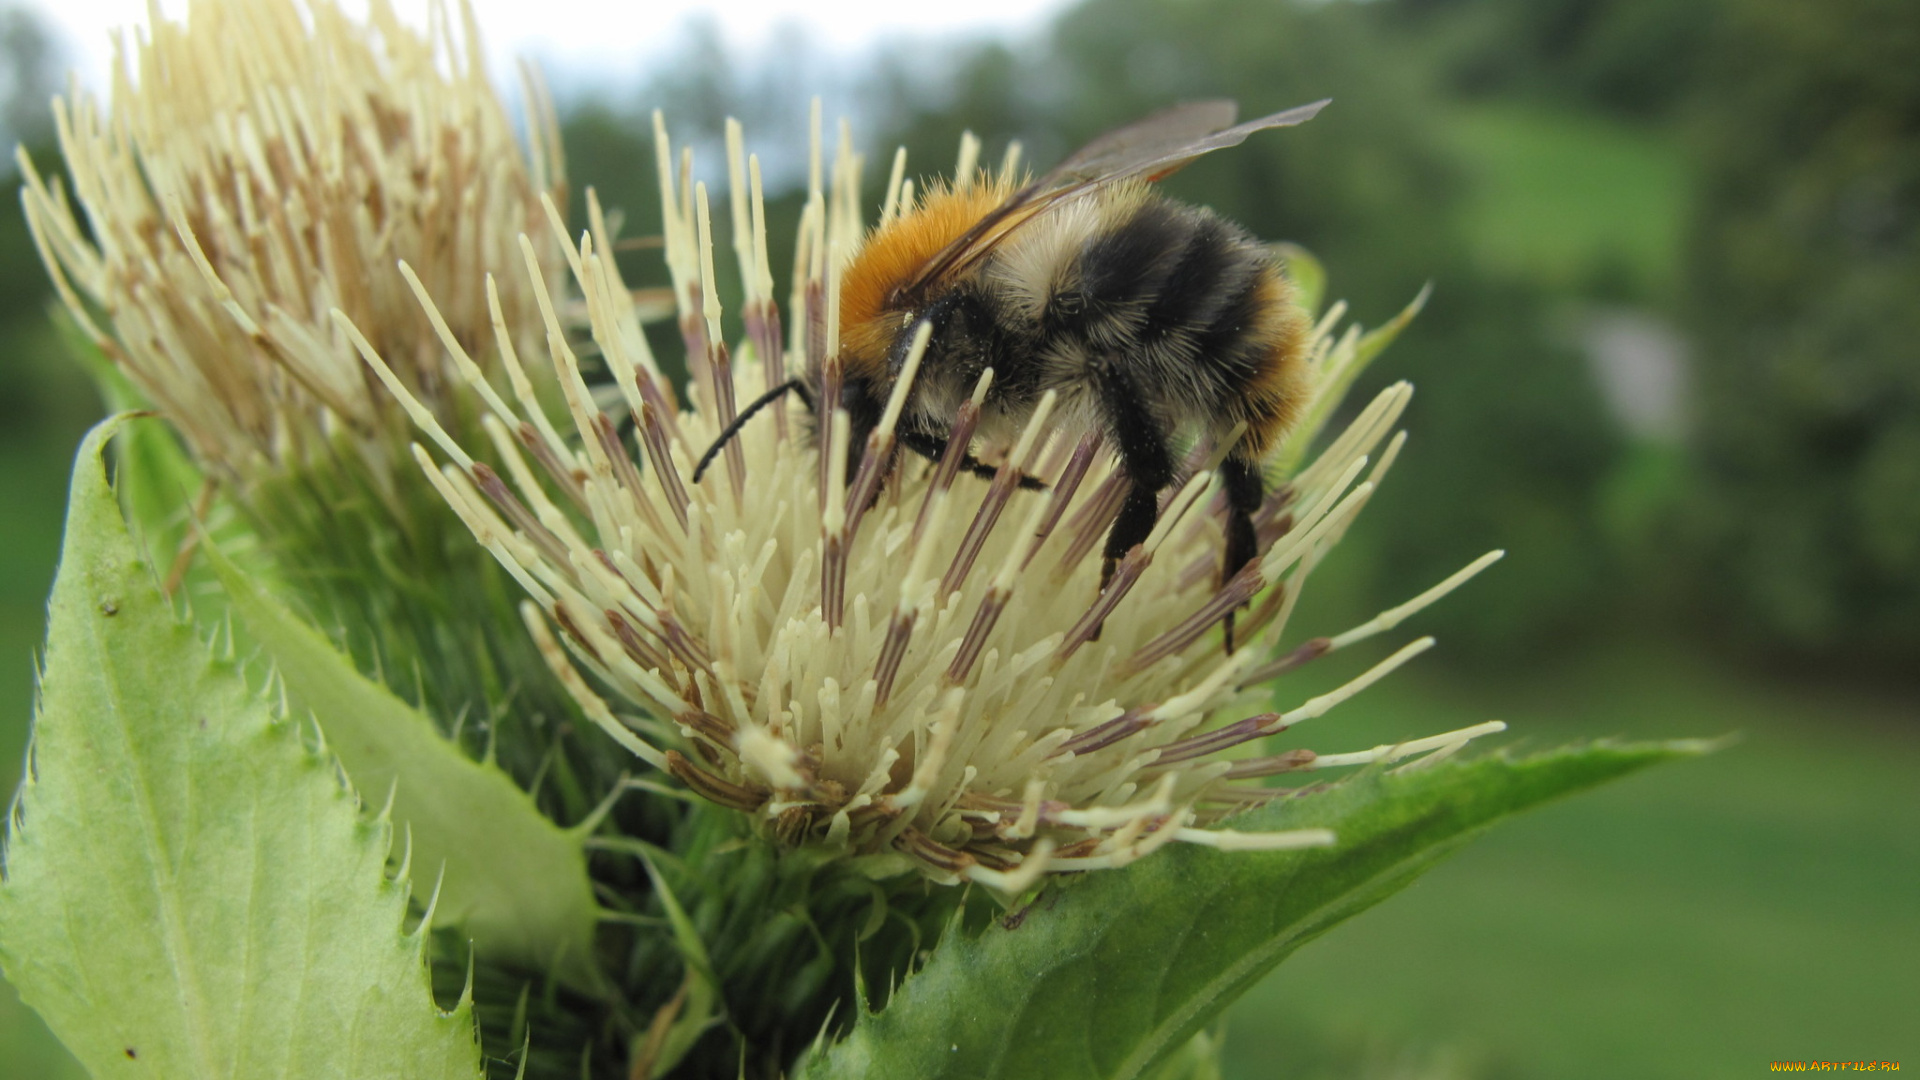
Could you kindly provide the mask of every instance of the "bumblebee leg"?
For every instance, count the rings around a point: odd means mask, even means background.
[[[944,456],[948,443],[947,438],[916,429],[901,429],[897,435],[900,445],[936,463]],[[960,468],[977,477],[990,480],[996,476],[998,469],[979,461],[970,453],[963,453],[960,460]],[[1018,482],[1020,488],[1027,490],[1046,490],[1047,483],[1029,475],[1022,475]]]
[[[1109,533],[1104,553],[1100,588],[1104,592],[1112,577],[1118,560],[1136,545],[1142,543],[1151,533],[1158,516],[1158,490],[1130,477],[1130,487],[1120,512]]]
[[[850,427],[847,457],[844,466],[844,483],[852,485],[866,452],[869,438],[878,426],[881,419],[884,400],[875,394],[869,384],[862,380],[849,379],[842,393],[842,406],[845,410]]]
[[[896,434],[901,446],[933,462],[937,463],[943,457],[947,444],[947,439],[921,430],[902,427]]]
[[[1150,536],[1158,516],[1158,493],[1173,481],[1175,463],[1166,432],[1145,405],[1145,400],[1121,362],[1108,358],[1096,368],[1096,378],[1110,432],[1131,485],[1119,514],[1110,530],[1104,552],[1101,587],[1104,592],[1119,559]]]
[[[1265,494],[1261,473],[1256,463],[1243,460],[1236,455],[1231,455],[1219,465],[1218,471],[1226,496],[1227,508],[1225,548],[1220,582],[1223,586],[1257,557],[1257,538],[1252,518],[1260,506]],[[1229,611],[1223,619],[1226,652],[1231,653],[1235,647],[1234,626],[1235,612]]]

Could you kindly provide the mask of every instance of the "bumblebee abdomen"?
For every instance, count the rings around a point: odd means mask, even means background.
[[[1029,399],[1048,388],[1068,398],[1085,397],[1099,381],[1119,378],[1138,403],[1131,415],[1149,416],[1163,429],[1222,431],[1243,420],[1249,429],[1241,454],[1257,458],[1291,422],[1304,394],[1301,352],[1306,326],[1266,248],[1237,226],[1208,211],[1172,202],[1139,186],[1119,188],[1087,202],[1086,210],[1014,242],[987,275],[987,293],[998,298],[1010,320],[1026,323],[1025,348],[1033,359],[1013,370],[1004,390],[1017,399]],[[1110,426],[1118,420],[1109,407],[1103,417]]]

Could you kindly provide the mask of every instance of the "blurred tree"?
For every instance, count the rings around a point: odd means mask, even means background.
[[[50,102],[55,93],[61,50],[33,11],[0,1],[0,145],[8,151],[0,166],[0,179],[9,198],[6,211],[0,213],[0,326],[10,326],[27,313],[40,316],[49,287],[18,206],[20,178],[15,161],[16,144],[42,162],[43,168],[50,163],[52,124]]]
[[[644,112],[622,109],[604,99],[578,101],[561,112],[561,140],[566,152],[569,191],[568,221],[576,231],[587,223],[586,192],[591,187],[609,218],[609,225],[625,240],[660,233],[659,196],[650,121]],[[632,284],[653,284],[652,277],[664,278],[664,272],[656,269],[659,259],[621,258],[622,274],[640,275],[645,279]]]
[[[1733,10],[1710,42],[1697,127],[1706,185],[1692,251],[1692,323],[1700,344],[1701,419],[1697,466],[1703,477],[1695,518],[1701,566],[1725,617],[1720,621],[1744,638],[1828,658],[1869,655],[1907,671],[1920,648],[1920,8],[1907,0],[1751,0]]]
[[[52,289],[18,205],[22,179],[14,159],[15,147],[31,156],[45,175],[60,175],[61,163],[52,139],[51,103],[59,72],[65,68],[64,50],[34,11],[0,2],[0,143],[8,152],[0,164],[0,197],[6,200],[0,214],[0,435],[16,446],[54,439],[69,441],[99,410],[98,400],[87,381],[60,346],[47,312]]]
[[[1015,44],[990,40],[935,49],[898,44],[880,52],[861,95],[882,105],[876,148],[904,147],[908,152],[909,175],[944,175],[952,169],[962,132],[972,131],[986,140],[997,154],[1009,140],[1022,140],[1024,162],[1055,160],[1069,149],[1061,143],[1059,126],[1063,119],[1056,90],[1044,89],[1044,72],[1053,61],[1042,43]],[[984,152],[981,165],[992,167],[1000,158]],[[882,154],[882,168],[892,167]]]
[[[570,187],[569,220],[576,231],[587,223],[585,193],[592,188],[622,246],[616,257],[630,287],[665,290],[671,283],[657,246],[662,223],[652,113],[661,111],[677,154],[690,147],[694,154],[694,178],[708,184],[716,246],[720,297],[736,333],[741,285],[731,254],[732,228],[724,130],[728,117],[743,123],[747,152],[761,157],[765,182],[770,264],[778,282],[785,282],[805,197],[808,101],[815,92],[839,97],[838,83],[823,86],[818,77],[821,65],[803,30],[796,28],[774,34],[780,44],[759,57],[744,57],[727,42],[712,19],[695,18],[684,25],[677,41],[633,98],[622,101],[590,96],[568,103],[560,112]],[[663,318],[647,326],[648,339],[664,369],[676,380],[684,380],[683,349],[674,320]],[[828,129],[828,155],[836,134]]]
[[[1545,98],[1640,118],[1667,114],[1686,99],[1700,72],[1697,57],[1718,16],[1719,1],[1677,2],[1670,0],[1387,0],[1377,5],[1384,26],[1421,51],[1450,89],[1473,96]]]
[[[11,330],[28,319],[44,321],[50,284],[35,248],[18,201],[23,177],[10,157],[0,165],[0,189],[7,201],[0,213],[0,326]],[[60,162],[49,147],[26,148],[44,174],[50,167],[57,171]]]
[[[34,12],[11,3],[0,3],[0,145],[10,145],[14,142],[34,143],[45,139],[52,130],[48,103],[58,84],[59,74],[64,67],[62,53],[53,37]]]

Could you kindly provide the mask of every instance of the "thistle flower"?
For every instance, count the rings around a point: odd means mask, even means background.
[[[513,274],[491,291],[476,270],[517,265],[524,233],[542,266],[560,266],[560,246],[540,224],[540,198],[563,193],[562,163],[551,110],[532,72],[525,78],[527,153],[487,78],[471,11],[436,1],[425,33],[403,24],[384,0],[357,19],[330,0],[199,0],[184,23],[160,19],[121,40],[108,110],[84,92],[54,103],[56,125],[77,200],[24,165],[26,217],[60,298],[83,331],[181,436],[208,480],[193,511],[228,548],[264,551],[257,571],[286,585],[313,620],[343,641],[360,667],[415,699],[474,752],[490,755],[525,784],[545,770],[564,780],[544,794],[563,819],[585,815],[611,775],[574,784],[569,766],[549,770],[553,728],[573,707],[512,616],[513,587],[432,492],[405,455],[411,426],[329,317],[345,311],[377,341],[414,397],[452,429],[479,439],[475,404],[439,343],[439,332],[473,345],[473,362],[494,378],[504,370],[492,342],[496,324],[538,331],[533,279]],[[198,533],[184,528],[171,475],[156,494],[152,542],[179,544],[171,578],[219,605],[218,586],[188,572]],[[536,373],[527,393],[552,392],[551,379]],[[415,295],[430,292],[438,304],[430,318]]]
[[[562,168],[550,113],[536,83],[527,81],[532,154],[522,155],[505,110],[487,82],[471,12],[435,5],[424,36],[400,22],[384,0],[374,0],[367,23],[351,19],[329,0],[200,0],[184,25],[157,19],[136,44],[119,43],[109,113],[86,93],[54,104],[58,136],[84,216],[22,156],[26,218],[60,297],[89,337],[180,430],[204,466],[227,480],[310,460],[341,427],[355,433],[365,455],[397,450],[407,427],[327,318],[337,308],[368,329],[418,398],[452,421],[448,387],[456,382],[408,285],[430,290],[450,331],[465,342],[485,340],[495,319],[532,326],[535,299],[517,276],[495,296],[484,292],[472,269],[517,260],[515,237],[535,224],[540,194],[561,190]],[[406,259],[418,281],[405,281],[392,269],[396,257]]]
[[[567,258],[592,334],[638,428],[638,460],[597,407],[553,305],[540,310],[573,431],[562,434],[525,392],[509,401],[463,356],[458,365],[491,410],[484,423],[504,478],[441,426],[374,342],[341,325],[448,460],[414,450],[447,501],[528,593],[527,626],[585,711],[633,753],[707,799],[745,814],[773,842],[841,852],[875,875],[911,869],[942,883],[972,880],[1015,894],[1045,874],[1121,866],[1173,840],[1236,850],[1330,844],[1324,830],[1241,834],[1230,827],[1236,811],[1289,794],[1266,777],[1455,751],[1499,722],[1352,753],[1252,752],[1258,741],[1320,716],[1431,646],[1430,637],[1409,642],[1339,689],[1272,712],[1270,680],[1320,656],[1369,642],[1499,558],[1492,552],[1420,596],[1346,632],[1284,648],[1284,632],[1306,579],[1363,509],[1404,444],[1395,427],[1412,393],[1404,382],[1384,390],[1305,468],[1291,468],[1380,339],[1342,331],[1338,306],[1313,329],[1310,420],[1292,435],[1257,520],[1261,557],[1222,588],[1216,581],[1224,503],[1210,494],[1209,446],[1196,446],[1149,539],[1125,557],[1104,593],[1093,551],[1118,509],[1123,483],[1097,438],[1051,425],[1044,401],[987,483],[959,471],[991,372],[955,417],[945,460],[905,464],[881,487],[878,474],[921,354],[912,354],[851,488],[822,462],[846,460],[847,418],[823,414],[811,442],[794,416],[746,425],[718,467],[693,483],[692,463],[734,417],[736,396],[779,384],[795,367],[835,363],[839,272],[861,240],[858,170],[844,126],[830,187],[822,187],[817,103],[811,189],[800,237],[791,338],[783,347],[769,269],[758,161],[744,158],[737,126],[728,130],[734,248],[744,286],[746,339],[737,353],[723,340],[708,192],[674,156],[656,116],[666,242],[693,379],[681,409],[640,331],[600,212]],[[1240,649],[1227,655],[1213,627],[1244,604]],[[881,219],[912,204],[897,158]],[[550,295],[541,264],[523,240],[534,296]],[[639,712],[616,714],[574,665]],[[1022,473],[1046,479],[1047,491],[1018,490]],[[459,358],[466,343],[443,333],[444,346]]]

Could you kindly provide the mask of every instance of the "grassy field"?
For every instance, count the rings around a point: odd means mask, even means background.
[[[1229,1030],[1230,1077],[1727,1077],[1753,1075],[1773,1059],[1920,1059],[1920,787],[1920,704],[1773,684],[1713,667],[1674,647],[1624,644],[1509,679],[1475,681],[1414,671],[1379,686],[1312,737],[1310,745],[1341,750],[1497,716],[1510,721],[1517,742],[1536,746],[1611,734],[1647,737],[1737,733],[1740,739],[1707,759],[1665,767],[1500,827],[1399,896],[1305,948],[1236,1007]]]
[[[1442,135],[1464,173],[1468,191],[1464,225],[1478,260],[1493,270],[1542,283],[1569,294],[1616,293],[1601,299],[1651,300],[1670,295],[1677,288],[1678,264],[1688,212],[1688,178],[1683,158],[1671,141],[1648,129],[1623,126],[1599,116],[1513,104],[1496,104],[1448,109]]]

